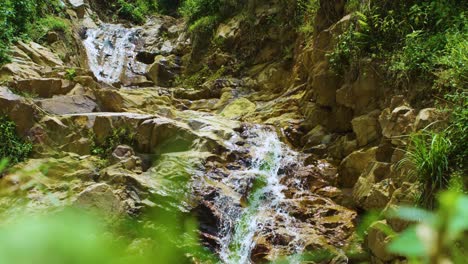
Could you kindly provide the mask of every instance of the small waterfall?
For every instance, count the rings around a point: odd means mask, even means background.
[[[223,208],[228,220],[221,224],[221,244],[220,255],[222,262],[230,264],[244,264],[251,263],[251,254],[255,244],[255,237],[264,232],[271,232],[267,230],[281,222],[282,226],[289,227],[288,234],[294,237],[294,246],[298,248],[293,251],[301,252],[298,234],[291,223],[294,219],[289,215],[282,203],[286,198],[283,192],[286,188],[281,182],[284,176],[283,167],[299,162],[296,153],[287,148],[279,139],[276,133],[260,126],[256,126],[248,132],[248,138],[252,160],[251,166],[245,170],[236,171],[225,180],[225,184],[240,192],[249,184],[248,204],[246,208],[240,210],[229,207],[229,201],[222,197],[217,199],[217,206]]]
[[[136,74],[140,74],[144,73],[144,65],[136,60],[136,49],[139,44],[139,28],[126,28],[120,25],[108,24],[103,24],[98,28],[91,28],[87,30],[84,45],[87,53],[89,66],[91,70],[99,81],[111,84],[121,81],[126,77],[130,77]]]

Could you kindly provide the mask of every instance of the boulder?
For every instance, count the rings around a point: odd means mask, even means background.
[[[339,183],[341,187],[348,188],[352,188],[355,184],[362,173],[371,166],[372,166],[375,160],[375,154],[378,147],[374,147],[369,149],[356,151],[352,153],[343,160],[340,164],[338,172],[339,174]]]
[[[6,115],[16,124],[16,128],[17,132],[21,135],[26,135],[29,130],[34,126],[37,117],[39,117],[40,113],[36,106],[30,103],[21,97],[17,95],[12,92],[6,87],[0,86],[0,114]]]
[[[378,117],[381,112],[377,110],[368,114],[360,116],[355,118],[351,121],[354,133],[356,134],[357,144],[358,142],[358,147],[362,147],[377,140],[380,136],[380,126],[378,121]]]
[[[256,104],[252,102],[245,98],[240,98],[235,100],[229,104],[222,110],[221,115],[222,116],[233,119],[240,118],[241,118],[246,115],[252,113],[256,110]]]
[[[110,186],[104,183],[99,183],[91,186],[86,189],[79,194],[75,202],[75,206],[89,210],[94,210],[95,212],[103,214],[107,216],[116,217],[123,213],[123,206],[121,202],[117,196],[113,192]]]
[[[397,137],[408,135],[414,130],[414,125],[416,117],[416,111],[409,106],[405,103],[402,104],[394,108],[390,107],[383,110],[379,117],[379,122],[382,129],[382,135],[387,138],[392,139],[392,143],[398,145],[399,141]],[[392,104],[393,105],[398,98],[394,98]]]
[[[377,108],[377,101],[376,99],[380,93],[381,85],[380,86],[381,81],[377,74],[375,70],[371,67],[369,62],[363,62],[363,65],[370,65],[366,67],[367,68],[362,69],[357,80],[351,84],[346,84],[336,91],[336,100],[338,104],[348,107],[354,110],[355,114],[359,115],[364,114],[373,110]]]
[[[390,233],[392,233],[391,229],[385,220],[382,221],[379,221],[374,223],[370,226],[368,230],[367,241],[367,245],[375,257],[382,262],[386,263],[393,260],[398,257],[391,254],[386,250],[391,241],[392,237]]]
[[[44,99],[36,101],[37,103],[42,109],[51,114],[62,115],[67,114],[88,113],[95,112],[98,108],[97,104],[93,100],[86,96],[77,95],[73,96],[55,96],[49,99]]]
[[[173,82],[174,82],[177,75],[180,71],[180,66],[176,61],[176,57],[173,55],[166,57],[160,55],[155,58],[155,62],[149,67],[146,75],[149,79],[153,81],[156,85],[164,87],[168,87],[172,86]]]
[[[21,41],[17,42],[17,47],[29,56],[34,63],[44,66],[54,67],[59,66],[63,66],[63,63],[58,56],[53,53],[48,49],[34,42],[31,42],[27,44]]]
[[[65,95],[73,89],[73,84],[67,80],[56,78],[36,78],[30,79],[20,80],[12,83],[13,88],[14,88],[20,92],[26,93],[32,95],[36,95],[43,98],[50,98],[55,95]]]
[[[446,115],[439,110],[435,108],[427,108],[420,110],[417,116],[416,117],[414,125],[414,130],[416,131],[424,129],[429,126],[432,129],[441,127],[441,123],[442,124],[446,123]]]
[[[304,146],[304,148],[309,148],[322,144],[328,144],[331,140],[331,135],[328,134],[326,129],[322,126],[318,124],[315,128],[310,131],[304,136],[303,136],[301,140],[302,146]]]

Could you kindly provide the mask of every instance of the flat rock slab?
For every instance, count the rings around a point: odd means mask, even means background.
[[[95,112],[98,108],[97,104],[93,100],[86,96],[76,95],[74,96],[57,96],[49,99],[45,99],[37,101],[38,106],[39,106],[48,113],[53,114],[62,115],[67,114],[86,113]]]

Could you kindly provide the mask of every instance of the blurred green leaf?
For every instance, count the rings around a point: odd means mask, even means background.
[[[416,227],[411,227],[398,236],[388,247],[389,252],[396,254],[401,255],[408,257],[420,257],[426,255],[426,250],[424,246],[419,239],[417,234]]]

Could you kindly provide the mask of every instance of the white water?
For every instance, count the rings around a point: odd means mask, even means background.
[[[108,24],[103,24],[98,28],[91,28],[87,30],[87,37],[84,44],[87,54],[89,67],[98,80],[109,84],[119,82],[123,77],[133,75],[141,67],[136,59],[136,49],[139,39],[138,28],[126,28],[120,25]]]
[[[248,207],[241,210],[229,208],[229,201],[221,197],[217,200],[217,206],[224,208],[224,212],[229,216],[221,228],[221,246],[220,255],[222,262],[230,264],[244,264],[251,263],[250,259],[252,250],[255,246],[255,237],[263,232],[272,232],[267,228],[278,225],[281,220],[281,226],[288,228],[288,235],[293,236],[293,251],[299,254],[302,250],[299,235],[293,227],[292,223],[294,219],[287,212],[282,203],[285,199],[284,191],[287,187],[280,183],[284,175],[280,170],[284,167],[297,162],[297,155],[282,143],[275,132],[258,126],[249,131],[250,153],[253,159],[250,168],[240,171],[236,171],[224,180],[225,185],[231,186],[237,191],[241,191],[246,186],[246,179],[253,178],[258,186],[252,190],[248,198],[249,202]],[[292,258],[290,263],[295,262]]]

